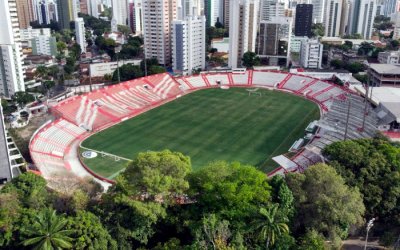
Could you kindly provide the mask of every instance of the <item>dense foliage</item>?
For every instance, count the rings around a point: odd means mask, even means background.
[[[31,173],[25,173],[6,184],[0,192],[0,248],[21,249],[36,247],[42,249],[63,248],[82,249],[279,249],[325,249],[330,246],[336,248],[340,247],[340,240],[344,239],[367,219],[377,216],[381,233],[386,230],[392,234],[384,238],[393,243],[391,237],[399,227],[399,171],[400,149],[383,139],[367,139],[356,141],[336,142],[323,151],[330,165],[320,164],[310,167],[301,174],[289,174],[284,178],[280,176],[269,178],[262,172],[251,166],[220,161],[213,162],[197,171],[192,171],[190,158],[180,153],[168,151],[140,153],[116,179],[116,183],[105,193],[93,181],[81,180],[73,185],[58,182],[57,191],[48,188],[43,178]]]
[[[365,139],[353,141],[348,141],[338,142],[326,147],[323,152],[337,172],[341,174],[348,185],[359,189],[363,196],[363,201],[366,206],[366,219],[377,218],[375,230],[377,234],[394,232],[398,235],[400,228],[400,152],[400,148],[396,145],[392,144],[385,139],[381,138]]]

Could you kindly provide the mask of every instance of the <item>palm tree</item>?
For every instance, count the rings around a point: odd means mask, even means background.
[[[25,246],[34,246],[34,249],[46,250],[61,249],[72,248],[72,243],[73,239],[69,236],[74,230],[66,230],[64,229],[67,223],[67,220],[63,218],[56,215],[56,211],[52,209],[45,209],[35,216],[33,225],[26,230],[28,235],[31,235],[31,238],[25,240],[21,243]]]
[[[281,235],[289,232],[288,226],[283,219],[277,216],[278,206],[274,205],[267,209],[263,208],[260,208],[259,213],[259,217],[253,221],[251,228],[255,231],[259,231],[259,236],[261,240],[266,241],[266,250],[270,245],[274,245],[276,239]]]

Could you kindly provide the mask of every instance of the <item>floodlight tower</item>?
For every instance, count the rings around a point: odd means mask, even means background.
[[[373,218],[368,222],[367,226],[366,230],[367,229],[365,244],[364,249],[365,250],[367,249],[368,239],[368,235],[370,230],[373,226],[373,222],[375,221],[375,218]]]

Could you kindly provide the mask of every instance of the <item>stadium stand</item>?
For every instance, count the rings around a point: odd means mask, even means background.
[[[195,76],[172,77],[166,73],[141,78],[106,87],[78,96],[74,96],[59,102],[50,109],[57,119],[38,130],[32,139],[30,145],[30,152],[37,167],[45,177],[63,170],[69,169],[70,163],[65,158],[65,153],[78,148],[71,149],[71,146],[82,140],[94,132],[101,130],[183,95],[199,89],[219,87],[217,83],[223,85],[265,87],[269,88],[278,86],[278,89],[308,98],[320,106],[322,117],[318,123],[319,129],[316,135],[309,144],[300,150],[292,160],[297,165],[296,169],[287,170],[279,168],[271,174],[283,173],[290,171],[302,171],[309,165],[322,161],[320,152],[326,145],[345,138],[345,127],[348,112],[351,118],[348,123],[346,138],[352,139],[374,136],[377,123],[377,116],[373,110],[369,108],[364,127],[362,128],[365,104],[363,99],[351,93],[346,89],[328,82],[300,75],[296,75],[283,72],[241,70],[229,72],[205,73]]]
[[[274,87],[277,83],[281,83],[288,75],[288,73],[273,72],[265,71],[253,71],[253,75],[252,84],[255,85],[259,85],[263,86]]]
[[[231,73],[232,78],[234,86],[235,85],[247,85],[249,80],[249,74],[247,70],[245,73]]]

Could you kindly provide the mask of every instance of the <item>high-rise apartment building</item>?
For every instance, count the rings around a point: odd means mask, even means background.
[[[87,2],[88,14],[94,17],[98,18],[99,16],[99,1],[97,0],[87,0]]]
[[[206,33],[206,21],[205,16],[187,16],[180,20],[176,20],[172,22],[172,51],[173,71],[186,75],[191,75],[193,70],[204,69],[205,65],[205,59],[206,43],[205,39]]]
[[[327,0],[311,0],[309,3],[313,5],[313,23],[323,23],[325,14]]]
[[[288,17],[274,17],[269,21],[261,21],[259,25],[259,36],[257,42],[257,54],[264,57],[268,58],[268,64],[276,66],[285,63],[279,63],[280,59],[285,62],[287,66],[289,62],[288,57],[290,53],[290,46],[292,34],[292,18]]]
[[[128,1],[126,0],[112,0],[112,18],[117,25],[128,25]]]
[[[17,6],[17,10],[19,21],[19,27],[22,29],[24,29],[30,26],[30,22],[34,21],[34,15],[33,4],[32,0],[17,0],[16,2]]]
[[[242,57],[244,53],[250,51],[255,52],[255,47],[256,42],[258,18],[259,10],[259,0],[233,0],[230,2],[230,6],[229,39],[230,37],[229,46],[229,67],[234,68],[240,67],[242,63]]]
[[[273,18],[276,17],[284,17],[285,15],[285,2],[278,0],[261,0],[260,7],[260,21],[269,21]]]
[[[134,2],[130,3],[129,4],[129,11],[128,22],[131,29],[133,33],[138,34],[142,33],[142,0],[135,0]]]
[[[395,0],[384,0],[383,5],[383,15],[387,17],[390,17],[391,15],[392,14],[399,11],[399,1]]]
[[[324,20],[325,34],[325,36],[331,37],[335,37],[340,35],[340,26],[342,15],[342,4],[343,0],[327,0],[326,5],[326,12]]]
[[[218,21],[223,24],[224,20],[224,10],[223,0],[205,0],[204,3],[204,12],[206,17],[207,27],[214,26],[217,21]]]
[[[35,55],[43,55],[56,56],[57,54],[56,38],[51,36],[41,35],[39,35],[31,39],[30,43],[31,43],[32,50],[32,54]]]
[[[86,46],[85,31],[84,22],[83,18],[77,18],[75,21],[75,30],[76,40],[77,44],[79,44],[81,48],[81,52],[84,53],[86,53]]]
[[[309,40],[307,41],[303,41],[300,53],[300,63],[302,67],[307,68],[320,69],[322,64],[322,60],[323,46],[318,40]]]
[[[230,12],[229,14],[230,8],[230,0],[223,0],[224,6],[223,4],[224,8],[223,13],[224,18],[224,22],[223,22],[225,29],[227,29],[229,32],[229,26]]]
[[[364,39],[370,39],[372,35],[372,30],[374,21],[376,14],[376,0],[351,0],[350,5],[349,17],[348,24],[348,34],[357,34],[355,33],[361,34]]]
[[[312,21],[313,6],[310,4],[297,4],[296,9],[295,24],[295,36],[310,36],[312,35],[311,31]]]
[[[171,65],[171,27],[172,21],[177,19],[177,0],[148,0],[142,2],[143,22],[144,44],[146,58],[157,58],[159,63],[162,65]]]
[[[61,29],[70,29],[70,22],[73,21],[74,21],[75,14],[74,13],[74,7],[77,5],[73,3],[76,0],[58,0],[57,5],[57,9],[59,25]]]
[[[2,27],[2,33],[0,37],[0,95],[9,98],[16,92],[25,90],[24,79],[24,74],[22,64],[22,53],[19,29],[16,1],[14,0],[4,0],[0,2],[0,27]]]
[[[400,12],[396,12],[391,15],[391,23],[392,21],[394,26],[393,35],[393,39],[400,39]]]

